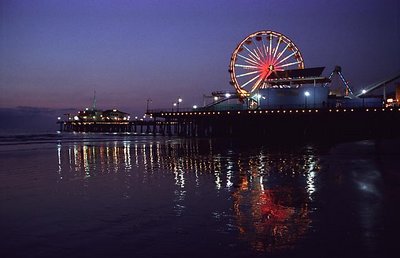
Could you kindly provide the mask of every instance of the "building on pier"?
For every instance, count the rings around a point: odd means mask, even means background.
[[[61,118],[58,122],[60,125],[60,131],[71,131],[94,132],[126,132],[130,131],[130,125],[129,123],[130,117],[129,113],[124,112],[114,108],[115,109],[102,110],[96,108],[96,95],[94,92],[93,104],[91,108],[86,108],[80,111],[76,114],[66,114],[66,121],[61,121]]]

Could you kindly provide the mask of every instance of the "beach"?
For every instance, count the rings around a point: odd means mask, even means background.
[[[368,140],[353,142],[324,144],[298,143],[294,145],[271,145],[267,143],[252,143],[230,139],[196,139],[143,136],[127,134],[66,134],[3,136],[0,147],[0,233],[1,241],[0,256],[5,257],[68,257],[72,256],[123,257],[217,257],[221,256],[240,257],[387,257],[396,244],[399,195],[397,191],[400,181],[398,172],[399,140]]]

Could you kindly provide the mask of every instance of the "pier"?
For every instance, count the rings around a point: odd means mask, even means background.
[[[153,119],[143,121],[139,120],[120,122],[88,122],[84,123],[74,122],[59,122],[62,131],[93,132],[109,133],[114,132],[126,132],[135,134],[192,137],[238,137],[247,138],[260,137],[281,139],[292,138],[325,138],[341,136],[345,138],[378,136],[395,136],[398,130],[396,123],[400,118],[400,107],[376,108],[329,108],[307,109],[267,109],[251,110],[187,111],[174,112],[154,111],[149,110],[148,114]]]
[[[265,30],[252,33],[237,45],[232,54],[229,65],[230,83],[235,91],[218,91],[211,93],[213,101],[200,107],[194,106],[190,109],[182,108],[182,97],[177,99],[172,110],[170,108],[149,110],[149,103],[152,99],[147,99],[146,116],[142,119],[131,119],[128,113],[113,109],[103,111],[96,109],[96,100],[94,96],[93,108],[80,111],[75,115],[68,114],[66,122],[59,120],[60,131],[113,133],[120,132],[148,135],[179,136],[184,137],[210,137],[267,138],[277,140],[291,139],[357,138],[382,137],[395,136],[400,118],[400,83],[394,93],[387,93],[387,86],[400,78],[399,73],[384,80],[365,87],[357,94],[345,78],[341,67],[337,65],[328,77],[323,76],[324,67],[315,67],[305,68],[303,57],[299,49],[291,40],[281,33],[275,31]],[[382,88],[383,94],[372,94]],[[336,77],[340,83],[332,83]]]

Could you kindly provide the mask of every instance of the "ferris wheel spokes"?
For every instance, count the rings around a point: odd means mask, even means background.
[[[272,31],[259,31],[248,36],[239,44],[233,53],[230,64],[230,70],[231,84],[235,87],[238,94],[243,97],[265,85],[265,81],[272,73],[286,69],[290,69],[293,67],[303,68],[304,66],[303,60],[297,47],[292,42],[292,41],[282,34]]]
[[[282,38],[280,37],[279,37],[277,45],[274,52],[273,57],[274,59],[276,56],[276,54],[279,48],[280,44]]]
[[[251,63],[255,65],[259,65],[258,64],[257,62],[242,55],[238,54],[238,56],[246,60],[245,61],[245,63],[247,59],[247,62]]]
[[[285,64],[279,66],[279,68],[281,68],[293,65],[298,64],[302,61],[298,61],[294,62]]]
[[[260,74],[256,76],[242,85],[242,88],[246,86],[250,83],[254,81],[256,79],[261,76]]]
[[[247,65],[239,64],[235,64],[236,67],[241,67],[245,69],[259,69],[259,67],[257,66]]]
[[[283,62],[287,60],[289,58],[298,53],[296,52],[292,52],[291,54],[287,56],[283,59],[276,63],[276,65],[278,65]]]
[[[238,78],[250,75],[257,73],[259,73],[258,69],[257,71],[247,72],[249,73],[241,74],[237,75]]]

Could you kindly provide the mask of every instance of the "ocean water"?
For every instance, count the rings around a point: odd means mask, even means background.
[[[70,134],[0,136],[0,257],[391,257],[391,251],[395,250],[399,234],[400,202],[399,139],[316,144],[306,143],[273,145],[266,142],[259,143],[252,140],[194,139],[141,136],[126,134]]]

